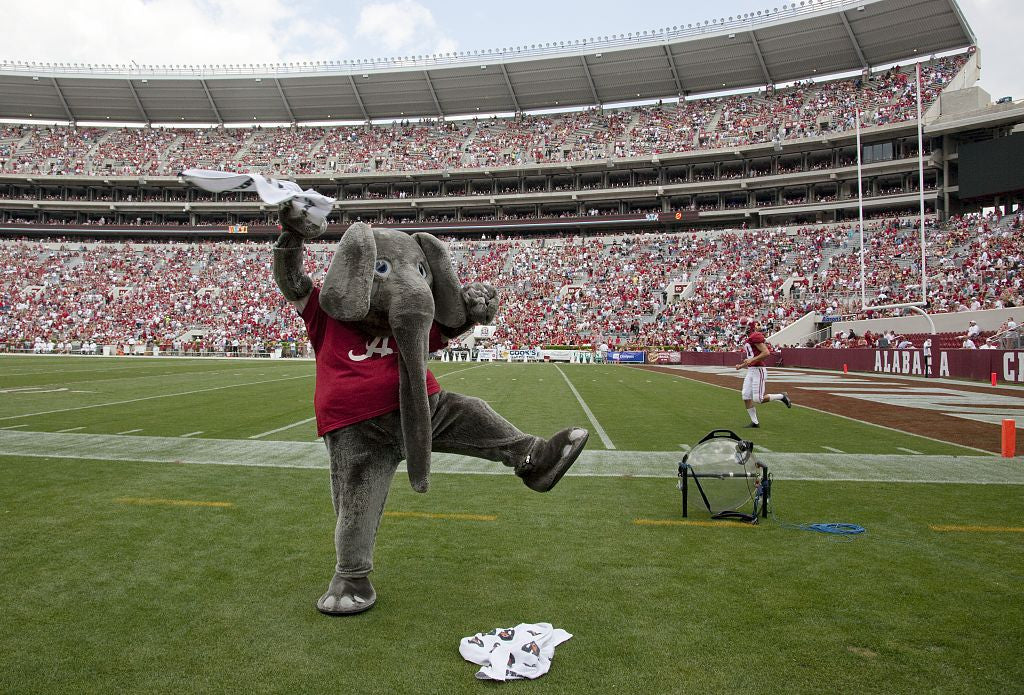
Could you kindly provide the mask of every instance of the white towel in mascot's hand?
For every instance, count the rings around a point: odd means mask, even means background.
[[[303,190],[294,182],[266,178],[258,174],[248,174],[200,169],[187,169],[178,174],[188,182],[208,192],[249,191],[256,192],[264,202],[277,205],[290,200],[297,213],[302,213],[317,225],[322,223],[331,211],[335,199],[323,195],[311,189]]]

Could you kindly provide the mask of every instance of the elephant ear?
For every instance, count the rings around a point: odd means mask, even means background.
[[[462,287],[455,273],[450,255],[446,245],[431,234],[425,233],[417,233],[413,235],[423,252],[430,268],[433,283],[432,290],[435,306],[435,319],[444,326],[453,328],[463,326],[466,322],[466,314],[464,301],[462,297]]]
[[[326,274],[320,296],[320,305],[328,315],[340,321],[358,321],[366,318],[369,312],[376,256],[376,245],[371,227],[361,221],[351,225],[342,236]]]

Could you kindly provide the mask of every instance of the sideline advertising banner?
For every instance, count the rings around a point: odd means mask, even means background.
[[[641,351],[609,351],[606,356],[606,362],[615,363],[644,363],[645,359],[646,353]]]
[[[649,361],[653,364],[681,364],[681,353],[677,351],[658,351],[649,353]]]
[[[541,350],[543,357],[553,362],[575,362],[577,359],[577,355],[578,351],[574,350]]]
[[[933,357],[929,361],[920,349],[902,350],[856,349],[830,349],[788,348],[782,350],[785,366],[842,370],[844,364],[851,371],[909,376],[953,377],[989,381],[994,373],[998,382],[1013,383],[1024,383],[1024,351],[967,349],[933,350]]]
[[[522,361],[524,357],[530,360],[540,360],[542,357],[539,350],[531,349],[525,350],[516,350],[506,351],[502,353],[503,359],[507,359],[510,355],[513,361]]]

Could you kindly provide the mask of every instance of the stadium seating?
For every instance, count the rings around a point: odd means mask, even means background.
[[[74,175],[176,175],[182,168],[197,167],[251,170],[271,175],[426,170],[515,166],[540,162],[577,161],[691,151],[794,139],[854,129],[856,109],[860,109],[865,125],[882,125],[910,120],[917,114],[910,70],[895,68],[869,76],[817,83],[807,80],[787,88],[610,111],[594,109],[564,113],[478,120],[405,122],[382,125],[320,127],[179,129],[6,126],[0,129],[0,173]],[[966,54],[937,59],[924,64],[922,98],[927,107],[964,65]]]
[[[870,317],[898,315],[899,311],[859,313],[859,239],[849,224],[811,227],[720,232],[473,241],[449,239],[458,274],[464,282],[483,281],[498,285],[504,298],[495,342],[512,347],[559,345],[675,346],[684,349],[716,350],[735,346],[737,317],[754,316],[771,333],[809,311]],[[244,352],[273,344],[301,344],[305,329],[273,285],[266,243],[138,243],[65,241],[52,243],[7,240],[0,243],[0,349],[33,350],[37,344],[140,344],[151,342],[170,348],[216,351],[238,339]],[[993,216],[955,217],[929,233],[928,262],[933,279],[929,294],[934,312],[1024,306],[1024,214],[997,219]],[[866,228],[868,295],[873,303],[914,301],[918,298],[916,229],[890,221],[881,221]],[[314,243],[307,251],[306,267],[315,280],[323,275],[334,246]]]

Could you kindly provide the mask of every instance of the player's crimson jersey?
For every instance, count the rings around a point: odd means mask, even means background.
[[[377,337],[366,334],[350,323],[338,321],[325,313],[319,304],[319,288],[314,288],[301,315],[306,325],[308,335],[315,352],[316,368],[314,403],[318,435],[399,409],[399,382],[398,347],[393,337]],[[429,335],[429,350],[434,351],[447,344],[435,323]],[[428,396],[442,389],[431,372],[427,370],[426,383]]]
[[[760,353],[754,346],[759,343],[764,344],[766,341],[764,334],[759,331],[755,331],[749,335],[746,341],[743,345],[745,352],[746,359],[751,359]],[[760,364],[754,364],[749,367],[754,368],[761,366]]]

